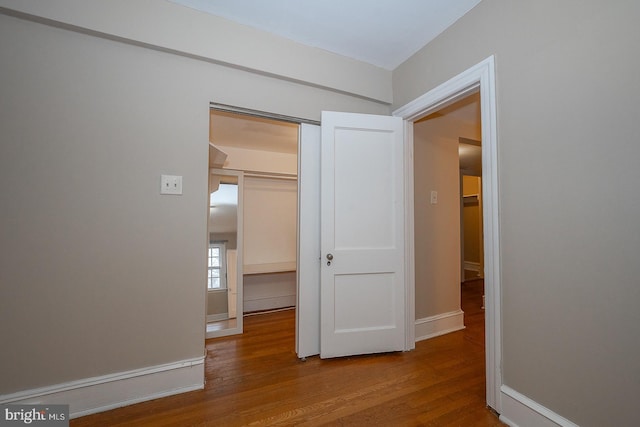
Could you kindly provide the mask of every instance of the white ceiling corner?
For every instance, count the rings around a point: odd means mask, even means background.
[[[287,38],[305,45],[316,47],[389,70],[394,69],[478,4],[481,0],[324,0],[317,1],[299,0],[169,0],[175,3],[215,15]]]

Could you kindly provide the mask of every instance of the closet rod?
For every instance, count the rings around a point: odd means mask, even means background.
[[[283,173],[262,172],[256,171],[245,171],[244,174],[245,177],[264,178],[276,179],[291,180],[297,180],[297,174]]]

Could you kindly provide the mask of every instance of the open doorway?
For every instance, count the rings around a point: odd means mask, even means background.
[[[468,329],[471,325],[480,327],[484,332],[484,318],[481,310],[485,309],[484,298],[484,240],[483,217],[482,170],[482,140],[460,137],[459,142],[460,172],[460,187],[461,201],[460,205],[461,279],[461,291],[463,298],[461,302],[462,309],[465,314],[465,325]],[[477,122],[480,122],[480,112],[478,106]],[[476,102],[479,106],[479,96]]]
[[[237,201],[240,234],[237,242],[223,233],[224,220],[214,214],[221,209],[219,203],[211,202],[208,232],[209,252],[221,243],[226,245],[227,265],[231,259],[238,262],[237,288],[225,287],[214,289],[207,283],[207,339],[242,332],[242,316],[270,310],[294,308],[296,303],[297,225],[297,168],[298,124],[279,120],[210,108],[210,176],[223,175],[238,177],[235,182],[241,199]],[[220,193],[219,187],[210,185],[211,201]],[[209,276],[222,273],[209,265]],[[212,169],[212,161],[217,161],[216,169]],[[227,273],[234,270],[233,266],[226,269]],[[222,276],[220,283],[226,282]]]
[[[416,341],[462,330],[469,351],[479,355],[485,352],[485,329],[483,300],[484,290],[482,259],[482,238],[481,189],[482,169],[480,92],[476,91],[413,122],[414,180],[414,216]]]
[[[485,325],[486,397],[487,405],[500,412],[502,408],[500,402],[502,380],[501,369],[502,338],[501,327],[500,235],[499,228],[498,171],[496,120],[497,113],[495,79],[495,58],[491,56],[448,80],[393,112],[393,114],[406,120],[405,164],[406,172],[405,176],[409,196],[407,200],[409,216],[407,227],[408,242],[407,251],[407,281],[415,281],[416,261],[414,243],[412,238],[415,234],[413,189],[418,187],[414,182],[414,130],[413,123],[478,91],[480,95],[482,170],[484,286],[485,300],[484,321]],[[436,316],[433,320],[444,330],[451,316]],[[409,283],[408,293],[417,288],[418,283]],[[419,336],[419,324],[416,320],[416,337]],[[459,260],[460,256],[459,251],[455,257]],[[415,296],[409,295],[410,300]]]
[[[481,191],[478,185],[481,174],[481,148],[480,95],[477,91],[414,122],[413,126],[414,144],[414,200],[415,254],[416,340],[425,339],[462,329],[468,323],[462,307],[463,295],[465,279],[480,278],[480,263],[477,258],[482,244],[477,240],[482,228],[478,213]],[[474,227],[464,227],[474,221],[473,212],[475,216]],[[477,302],[478,308],[482,306],[482,299]],[[473,264],[466,255],[473,256]],[[481,286],[482,282],[472,282]],[[465,191],[469,193],[465,198]]]
[[[460,138],[459,148],[460,158],[461,230],[461,261],[462,283],[484,278],[484,250],[482,202],[481,141]]]

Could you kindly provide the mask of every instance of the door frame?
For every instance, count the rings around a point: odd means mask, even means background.
[[[484,231],[485,329],[486,395],[487,405],[501,413],[500,389],[502,385],[501,363],[502,357],[501,302],[501,283],[499,223],[497,129],[497,116],[495,74],[495,60],[493,55],[403,106],[393,111],[392,115],[402,117],[405,121],[405,176],[406,224],[405,228],[406,260],[405,266],[407,326],[406,330],[407,348],[415,348],[415,260],[414,237],[414,189],[413,128],[414,122],[475,92],[480,91],[481,114],[482,160],[483,227]]]

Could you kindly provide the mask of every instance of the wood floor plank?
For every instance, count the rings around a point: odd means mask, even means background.
[[[301,362],[295,354],[295,314],[293,310],[249,316],[244,319],[245,333],[241,336],[224,337],[206,341],[207,354],[205,364],[206,384],[204,390],[168,397],[71,420],[71,427],[100,426],[310,426],[502,426],[496,415],[485,406],[484,350],[484,314],[481,308],[482,281],[473,281],[462,285],[466,329],[417,343],[414,351],[350,357],[325,360],[313,357]]]

